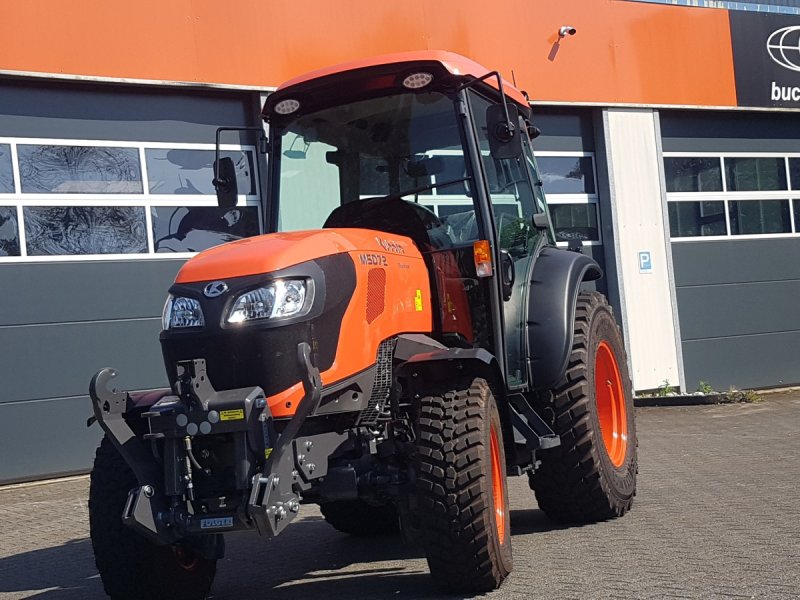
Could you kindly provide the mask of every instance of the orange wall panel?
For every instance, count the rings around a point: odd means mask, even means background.
[[[736,105],[728,14],[725,10],[676,7],[609,0],[507,0],[492,3],[481,0],[407,0],[401,3],[364,0],[296,0],[292,2],[237,0],[222,3],[217,0],[138,0],[126,3],[104,0],[32,0],[6,3],[0,29],[0,69],[73,75],[229,84],[259,87],[274,86],[305,71],[370,55],[411,50],[442,49],[461,53],[512,78],[537,101],[732,106]],[[575,25],[578,33],[557,43],[560,25]]]

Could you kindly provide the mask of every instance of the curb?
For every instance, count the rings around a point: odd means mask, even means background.
[[[718,394],[696,395],[689,394],[689,395],[662,396],[646,397],[634,397],[634,407],[655,407],[678,406],[694,406],[738,403],[742,401],[732,398],[726,394]]]
[[[709,394],[680,394],[669,396],[634,396],[634,406],[639,407],[696,406],[726,404],[750,403],[762,401],[773,395],[788,394],[797,394],[800,390],[800,386],[786,386],[752,390],[734,390],[727,392],[716,392]]]

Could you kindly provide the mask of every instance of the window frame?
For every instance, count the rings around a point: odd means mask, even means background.
[[[0,137],[0,144],[9,144],[11,154],[14,191],[10,193],[0,193],[0,205],[16,208],[20,256],[0,256],[0,264],[13,264],[37,262],[78,262],[89,261],[186,259],[196,256],[197,252],[168,252],[156,253],[151,208],[192,207],[217,207],[215,194],[151,194],[146,161],[146,149],[204,150],[213,152],[216,147],[214,143],[194,143],[46,138]],[[144,209],[147,232],[147,253],[100,254],[80,254],[33,256],[28,255],[23,209],[27,207],[140,207]],[[110,193],[23,193],[17,145],[87,146],[95,147],[133,148],[137,150],[141,176],[142,192]],[[236,206],[257,208],[259,231],[264,231],[260,168],[256,145],[240,144],[220,144],[221,151],[243,151],[252,153],[253,165],[254,194],[238,194]]]
[[[678,202],[723,201],[726,229],[726,235],[670,237],[671,242],[678,243],[704,241],[708,242],[728,240],[800,238],[800,224],[795,221],[795,203],[800,203],[800,182],[792,182],[789,163],[789,159],[800,158],[800,152],[791,153],[783,152],[689,152],[671,151],[662,153],[662,170],[664,167],[663,158],[719,158],[722,177],[722,191],[700,192],[666,192],[666,180],[664,186],[667,203]],[[728,191],[728,187],[725,158],[779,158],[783,160],[786,178],[787,189],[783,190]],[[730,203],[736,201],[766,201],[777,200],[788,202],[791,232],[776,233],[744,234],[732,233]]]

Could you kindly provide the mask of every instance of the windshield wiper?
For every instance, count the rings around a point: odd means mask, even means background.
[[[465,177],[443,182],[438,182],[424,186],[409,189],[399,193],[391,194],[384,197],[388,200],[390,199],[395,200],[401,199],[405,196],[412,195],[417,195],[422,192],[428,191],[440,187],[445,187],[459,183],[465,182],[469,180],[469,177]],[[414,201],[419,201],[416,197]]]

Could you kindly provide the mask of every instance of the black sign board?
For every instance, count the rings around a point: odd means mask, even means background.
[[[737,100],[738,106],[800,108],[800,16],[792,16],[736,11],[730,11],[730,22]]]

